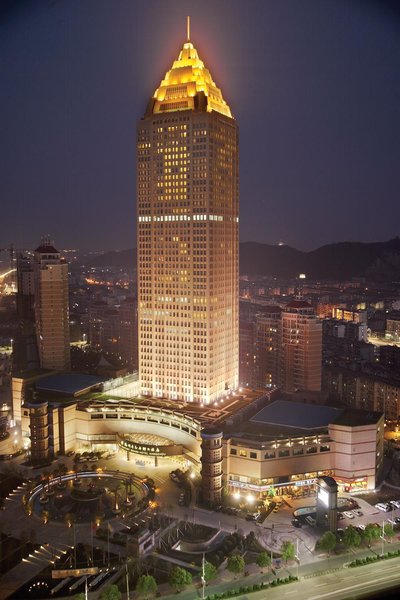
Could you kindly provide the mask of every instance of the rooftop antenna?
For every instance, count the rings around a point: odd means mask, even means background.
[[[187,16],[187,42],[190,42],[190,16]]]

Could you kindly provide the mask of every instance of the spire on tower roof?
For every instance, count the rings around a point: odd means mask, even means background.
[[[215,111],[232,118],[232,114],[228,104],[223,98],[222,93],[213,80],[210,72],[200,58],[190,39],[190,16],[187,16],[187,40],[179,54],[178,59],[174,61],[172,67],[166,74],[160,85],[154,94],[151,102],[148,107],[147,114],[163,113],[181,110],[204,110],[208,112]]]

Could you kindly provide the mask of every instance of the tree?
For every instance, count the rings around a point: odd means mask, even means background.
[[[360,545],[361,541],[361,537],[352,525],[346,528],[346,529],[343,536],[343,544],[349,549],[353,547],[357,547]]]
[[[380,528],[371,523],[368,523],[365,528],[362,534],[362,538],[368,543],[368,546],[370,546],[372,541],[378,539],[380,535],[381,531]]]
[[[262,569],[262,568],[269,567],[271,564],[271,557],[269,553],[264,551],[258,554],[256,561],[257,565]]]
[[[114,584],[110,586],[102,593],[101,597],[101,600],[121,600],[122,596],[121,592],[119,590],[117,585]]]
[[[188,585],[192,584],[192,575],[188,571],[181,567],[176,566],[171,569],[169,576],[169,584],[178,591],[182,590]]]
[[[330,531],[328,531],[324,533],[324,534],[320,539],[318,544],[320,548],[329,554],[331,553],[331,551],[335,549],[337,541],[334,533]]]
[[[217,573],[217,569],[212,563],[206,562],[205,561],[204,568],[204,577],[207,583],[208,582],[212,580],[216,578]]]
[[[392,524],[387,523],[389,524],[384,524],[384,528],[382,530],[382,534],[384,530],[384,537],[390,539],[395,535],[395,531]]]
[[[289,541],[284,541],[281,546],[281,553],[282,557],[285,561],[285,565],[290,560],[294,559],[295,555],[295,547],[293,543]]]
[[[239,554],[235,554],[228,557],[227,566],[228,571],[229,571],[234,574],[237,575],[243,572],[245,566],[245,562],[243,556]]]
[[[79,593],[74,596],[74,600],[85,600],[85,594],[82,592]]]
[[[155,579],[152,575],[148,575],[142,574],[139,578],[136,585],[136,592],[141,595],[145,596],[146,598],[151,595],[156,594],[158,588],[157,583]]]

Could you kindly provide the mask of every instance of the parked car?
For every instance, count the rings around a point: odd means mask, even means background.
[[[354,519],[354,515],[353,512],[348,511],[344,511],[344,513],[343,513],[346,518],[350,519]]]
[[[337,519],[339,520],[343,520],[345,518],[342,512],[338,512],[337,515]]]
[[[389,505],[390,503],[395,509],[400,508],[400,501],[398,500],[391,500],[393,501],[389,501]]]
[[[353,510],[353,512],[354,516],[361,517],[363,516],[363,512],[362,511],[357,509],[358,510]]]
[[[294,518],[291,522],[293,526],[297,528],[301,528],[302,526],[302,524],[300,520],[296,518]]]
[[[386,504],[382,503],[377,503],[376,505],[375,503],[375,508],[376,508],[381,511],[386,512],[390,511],[389,510]]]

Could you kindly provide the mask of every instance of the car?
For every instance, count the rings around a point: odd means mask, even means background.
[[[386,508],[386,512],[390,512],[394,510],[394,506],[390,503],[389,502],[385,504]]]
[[[376,505],[375,503],[375,508],[376,508],[381,511],[385,512],[389,512],[388,511],[386,504],[382,503],[377,503]]]
[[[354,515],[354,516],[358,517],[362,517],[363,516],[363,512],[362,511],[357,509],[358,510],[354,510],[352,511]]]
[[[364,524],[359,524],[358,527],[359,530],[364,531],[366,529],[366,525]]]
[[[354,514],[352,512],[348,511],[344,511],[344,513],[343,513],[346,518],[350,519],[354,519]]]
[[[395,520],[396,525],[399,525],[400,523],[400,517],[395,517],[394,522]]]
[[[400,500],[394,500],[390,502],[392,503],[391,504],[395,506],[396,508],[400,508]]]
[[[302,524],[300,520],[295,518],[291,521],[291,522],[293,526],[297,528],[301,528],[302,526]]]
[[[279,511],[279,506],[277,505],[273,508],[273,512],[276,513]]]
[[[337,515],[337,519],[339,520],[343,520],[345,518],[342,512],[338,512]]]
[[[336,531],[336,534],[338,541],[342,541],[344,533],[344,529],[340,528],[339,527]]]
[[[315,526],[316,524],[316,520],[311,517],[312,516],[307,516],[305,519],[306,522],[311,526]]]

